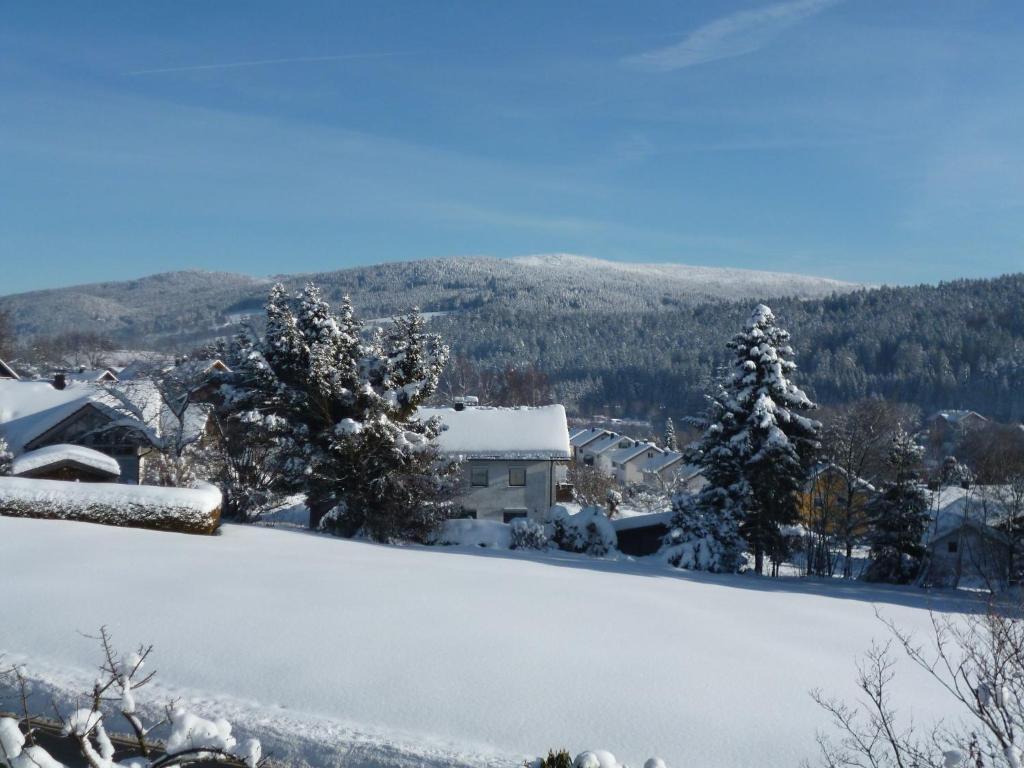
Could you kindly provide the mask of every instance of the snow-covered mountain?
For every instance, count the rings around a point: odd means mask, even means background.
[[[671,308],[713,299],[767,299],[780,296],[812,298],[849,291],[859,286],[825,278],[770,272],[668,264],[624,263],[566,254],[552,254],[516,258],[464,257],[389,263],[314,274],[280,275],[268,279],[230,273],[192,271],[165,273],[131,281],[101,283],[0,297],[0,309],[10,310],[21,336],[54,334],[71,330],[101,332],[133,345],[149,345],[173,338],[196,339],[224,332],[250,312],[259,311],[271,280],[297,287],[309,280],[319,283],[333,300],[349,294],[364,317],[384,317],[415,305],[428,312],[512,310],[518,313],[557,308],[597,311],[619,310],[632,306],[646,309]]]

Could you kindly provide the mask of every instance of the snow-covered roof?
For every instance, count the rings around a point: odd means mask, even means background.
[[[643,469],[644,472],[659,472],[674,465],[682,461],[683,455],[677,451],[665,451],[659,455],[654,457],[647,462]],[[698,467],[693,468],[699,471]]]
[[[577,447],[582,447],[595,440],[604,436],[615,435],[615,433],[605,429],[597,427],[592,427],[575,430],[570,437],[570,445]]]
[[[451,408],[420,408],[418,414],[421,419],[438,418],[442,422],[443,430],[437,439],[438,446],[444,453],[476,458],[551,459],[568,459],[570,450],[565,410],[560,404],[539,407],[498,408],[490,407],[468,407],[462,410]]]
[[[621,531],[647,527],[654,525],[661,525],[668,526],[674,513],[670,511],[635,515],[628,517],[612,520],[611,523],[616,532]]]
[[[32,381],[0,380],[0,435],[6,439],[11,450],[17,454],[23,449],[24,445],[47,430],[55,426],[87,403],[97,388],[89,385],[73,384],[62,390],[55,389],[49,382]]]
[[[813,482],[822,475],[829,472],[839,474],[845,478],[847,474],[846,470],[836,464],[829,462],[818,462],[811,470],[808,477],[809,484]],[[864,491],[872,493],[875,489],[872,484],[860,477],[855,477],[852,484]]]
[[[72,381],[63,389],[56,389],[50,382],[36,381],[19,381],[3,379],[0,383],[0,436],[4,437],[15,454],[21,453],[26,446],[86,406],[92,406],[109,417],[112,423],[119,423],[136,429],[154,444],[158,443],[161,402],[155,384],[139,379],[129,385],[102,385]]]
[[[649,451],[653,451],[660,455],[663,450],[652,443],[637,441],[634,445],[624,448],[618,448],[608,453],[607,456],[613,463],[623,464],[644,454]]]
[[[22,453],[14,459],[11,474],[17,476],[55,465],[71,463],[86,467],[114,477],[120,476],[120,466],[116,460],[107,455],[83,446],[67,444],[57,444]]]
[[[109,368],[93,369],[83,369],[75,371],[69,371],[64,374],[67,381],[81,382],[86,383],[116,383],[119,379]]]
[[[936,413],[931,420],[943,420],[951,424],[955,425],[959,424],[969,417],[974,417],[986,421],[989,419],[972,410],[947,410]]]
[[[616,433],[612,432],[605,436],[586,445],[583,452],[590,455],[599,455],[609,450],[618,448],[623,441],[629,441],[630,439]]]

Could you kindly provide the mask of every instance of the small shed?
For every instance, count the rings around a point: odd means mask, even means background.
[[[15,458],[12,465],[12,475],[25,478],[89,482],[110,482],[118,480],[121,473],[119,464],[113,457],[83,446],[68,444],[56,444],[23,453]]]
[[[662,546],[665,536],[669,533],[671,521],[673,515],[671,511],[650,514],[643,514],[611,521],[618,538],[618,548],[622,553],[637,557],[652,555],[659,551]]]

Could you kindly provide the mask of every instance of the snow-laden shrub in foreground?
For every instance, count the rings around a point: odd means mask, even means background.
[[[604,750],[590,750],[582,752],[572,759],[570,753],[564,750],[557,751],[551,750],[546,758],[540,758],[528,764],[529,768],[629,768],[624,764],[619,763],[613,754]],[[644,768],[667,768],[666,764],[661,758],[653,757],[644,762]]]
[[[0,477],[0,515],[19,517],[72,520],[122,526],[205,534],[213,533],[220,524],[221,494],[217,487],[204,483],[195,488],[172,488],[112,483],[88,483],[9,477]]]
[[[265,765],[260,742],[253,738],[240,743],[233,735],[231,724],[223,719],[207,720],[178,703],[167,706],[167,721],[170,731],[162,748],[150,741],[149,735],[155,726],[146,727],[137,707],[137,692],[153,679],[153,673],[142,673],[152,646],[122,656],[116,653],[106,628],[101,628],[99,639],[105,658],[92,690],[80,700],[91,705],[65,714],[53,707],[62,727],[61,735],[76,744],[85,764],[91,768],[183,768],[191,765],[218,762],[249,768],[261,768]],[[0,765],[4,768],[66,768],[31,739],[32,719],[27,709],[28,684],[19,667],[6,670],[0,669],[0,684],[12,684],[25,708],[21,720],[11,717],[0,717]],[[106,729],[106,719],[120,715],[134,736],[136,750],[140,756],[123,763],[115,759],[115,747]]]

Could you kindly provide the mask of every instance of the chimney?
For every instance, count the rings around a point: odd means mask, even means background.
[[[60,390],[64,390],[67,384],[65,372],[56,372],[53,378],[52,385],[55,389]]]

